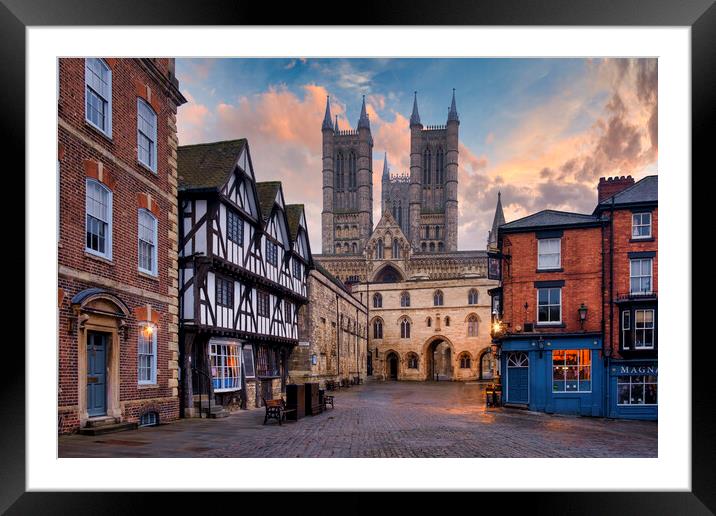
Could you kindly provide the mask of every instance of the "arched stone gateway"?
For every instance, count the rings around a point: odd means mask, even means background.
[[[427,340],[423,346],[422,354],[425,366],[425,379],[429,381],[433,380],[438,381],[448,381],[453,379],[455,350],[451,341],[442,335],[436,335]]]

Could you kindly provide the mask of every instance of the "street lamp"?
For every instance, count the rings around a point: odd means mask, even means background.
[[[587,314],[588,309],[584,303],[581,303],[581,306],[578,308],[579,320],[581,327],[583,328],[585,320],[586,320]]]

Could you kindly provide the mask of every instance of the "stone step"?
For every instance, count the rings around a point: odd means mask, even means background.
[[[212,411],[209,415],[209,418],[224,418],[229,416],[229,412],[225,410],[221,409],[223,410],[216,412]]]
[[[119,423],[119,421],[117,418],[109,416],[105,416],[101,417],[97,417],[88,419],[85,426],[92,428],[97,428],[111,425]]]
[[[95,436],[124,431],[138,429],[138,423],[126,422],[112,424],[95,427],[86,427],[79,430],[80,435],[84,435]]]

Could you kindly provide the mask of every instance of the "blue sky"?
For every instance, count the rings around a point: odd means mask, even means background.
[[[287,201],[306,204],[313,251],[320,250],[321,124],[327,95],[331,96],[331,112],[338,115],[341,128],[356,127],[362,95],[366,95],[374,140],[374,199],[379,199],[383,152],[387,150],[392,171],[408,171],[408,124],[415,89],[418,93],[419,110],[423,124],[444,124],[453,87],[460,117],[459,248],[464,249],[484,248],[487,229],[491,224],[497,191],[501,191],[508,221],[544,208],[591,211],[596,199],[596,184],[600,176],[630,174],[637,178],[656,173],[657,64],[655,59],[239,59],[177,59],[177,78],[189,102],[178,110],[179,144],[248,137],[258,180],[282,180]],[[374,206],[374,223],[378,223],[378,205]]]

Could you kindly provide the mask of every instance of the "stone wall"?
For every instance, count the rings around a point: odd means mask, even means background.
[[[315,269],[310,272],[308,279],[308,291],[309,303],[299,310],[299,345],[294,348],[289,359],[289,383],[318,382],[324,388],[326,380],[349,380],[355,376],[360,376],[364,381],[367,371],[367,309],[333,278],[326,273]]]

